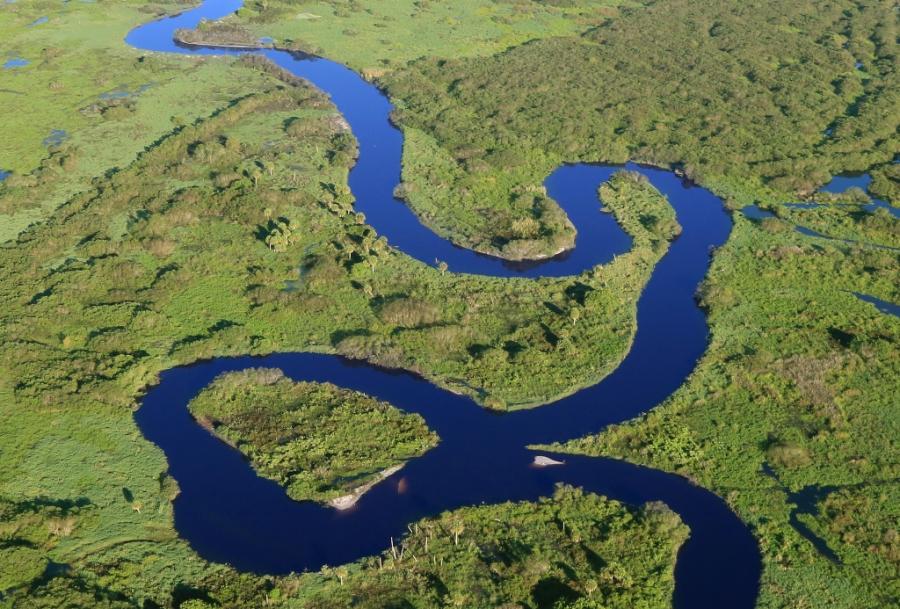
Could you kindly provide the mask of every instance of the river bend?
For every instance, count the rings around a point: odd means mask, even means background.
[[[676,558],[674,606],[680,609],[748,609],[756,605],[761,569],[760,551],[752,534],[721,498],[681,477],[612,459],[564,455],[565,466],[540,469],[530,466],[534,456],[526,445],[562,441],[601,431],[607,425],[629,420],[661,403],[684,382],[707,347],[709,329],[693,295],[709,268],[711,250],[726,241],[732,224],[719,199],[705,189],[684,182],[670,171],[628,164],[624,167],[643,173],[673,206],[684,231],[657,265],[637,304],[637,330],[631,349],[619,367],[600,382],[541,408],[498,415],[409,373],[388,370],[330,355],[298,353],[222,358],[167,370],[147,393],[135,417],[144,436],[162,449],[182,492],[174,502],[176,530],[203,558],[257,573],[282,574],[349,562],[384,550],[390,537],[401,537],[409,522],[460,506],[548,497],[557,483],[567,483],[631,504],[662,500],[680,515],[692,532]],[[187,403],[220,373],[252,367],[278,367],[294,380],[327,382],[366,393],[423,416],[442,443],[366,493],[352,510],[342,512],[314,503],[292,501],[277,483],[259,477],[241,455],[197,425],[188,413]],[[562,166],[547,179],[548,193],[560,204],[578,230],[576,247],[565,255],[532,264],[515,264],[454,246],[421,224],[412,210],[392,196],[400,177],[403,136],[388,120],[391,104],[379,90],[346,67],[326,59],[298,57],[284,51],[181,47],[172,40],[175,29],[195,27],[201,19],[219,19],[240,7],[240,0],[206,0],[199,8],[135,28],[125,41],[146,51],[212,55],[258,52],[327,93],[350,125],[359,143],[359,157],[348,178],[358,209],[391,246],[429,265],[442,259],[452,272],[508,277],[572,276],[629,250],[631,241],[609,214],[598,213],[597,187],[622,167],[584,164]],[[398,479],[404,478],[404,493],[398,493]]]

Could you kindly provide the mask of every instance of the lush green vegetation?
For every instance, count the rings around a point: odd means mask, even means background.
[[[302,49],[324,55],[346,64],[366,75],[377,75],[424,56],[451,57],[489,55],[533,39],[577,33],[601,23],[621,5],[635,3],[618,0],[591,0],[579,2],[568,0],[456,0],[452,2],[437,0],[394,0],[390,2],[327,0],[316,1],[274,0],[247,0],[235,19],[245,31],[256,37],[272,37],[279,46]]]
[[[170,506],[177,492],[161,453],[140,437],[128,410],[161,370],[205,357],[284,350],[333,351],[411,370],[499,409],[536,405],[596,381],[618,364],[634,332],[634,302],[676,227],[670,208],[647,183],[625,172],[600,189],[604,203],[635,240],[633,252],[575,278],[517,281],[441,274],[390,249],[353,210],[345,179],[356,143],[326,98],[260,61],[146,56],[120,43],[129,26],[184,6],[180,1],[65,3],[37,0],[0,5],[0,32],[8,51],[32,63],[0,72],[0,99],[5,102],[0,168],[14,171],[0,186],[0,477],[0,607],[495,606],[662,607],[670,602],[673,556],[687,531],[660,505],[636,510],[567,489],[540,503],[471,508],[419,523],[386,554],[347,566],[286,578],[251,577],[199,560],[174,531]],[[545,175],[562,160],[677,162],[694,178],[739,205],[759,201],[778,217],[755,223],[735,214],[735,235],[717,255],[701,297],[713,327],[712,344],[696,373],[663,407],[640,420],[564,447],[573,452],[616,455],[687,475],[722,495],[754,529],[765,555],[761,607],[880,607],[898,604],[900,573],[897,386],[900,322],[852,296],[855,291],[900,303],[897,252],[868,245],[900,246],[895,218],[861,210],[862,194],[817,199],[852,204],[797,211],[779,203],[808,196],[833,173],[871,168],[873,192],[899,204],[897,58],[894,8],[879,1],[708,3],[672,0],[613,8],[611,3],[511,1],[295,3],[250,0],[238,19],[200,32],[223,37],[273,35],[279,45],[322,51],[377,79],[392,94],[407,141],[400,193],[431,226],[460,243],[512,257],[550,254],[571,241],[571,228],[540,187]],[[800,224],[859,245],[801,236],[790,225]],[[279,381],[258,390],[307,394],[314,389]],[[60,145],[41,143],[55,128],[67,132]],[[310,483],[296,496],[331,496]],[[264,428],[234,426],[242,434],[262,438]],[[284,416],[306,415],[282,401]],[[817,490],[810,509],[799,496]]]
[[[896,605],[900,596],[900,536],[897,529],[900,505],[900,467],[897,462],[900,414],[897,380],[900,376],[900,321],[855,298],[853,292],[872,294],[889,302],[900,302],[900,257],[896,252],[801,236],[779,219],[753,223],[737,214],[735,232],[728,244],[718,252],[701,300],[708,310],[713,334],[709,350],[691,379],[669,401],[642,418],[560,448],[577,453],[613,455],[686,475],[723,496],[755,530],[765,558],[761,607],[883,607]],[[791,212],[806,224],[814,220],[823,229],[865,224],[867,238],[877,243],[896,238],[896,220],[872,219],[849,206]],[[824,489],[799,520],[837,556],[838,564],[816,548],[790,521],[791,512],[802,507],[794,493],[817,488]]]
[[[382,471],[402,465],[406,460],[421,455],[439,441],[419,415],[405,414],[388,404],[359,393],[327,384],[292,382],[278,369],[252,369],[220,376],[190,403],[189,410],[201,424],[246,455],[259,473],[282,484],[292,498],[299,500],[309,499],[323,501],[346,495],[379,480]]]
[[[176,605],[203,590],[237,606],[273,596],[276,580],[242,577],[198,559],[172,529],[171,503],[177,493],[161,453],[138,434],[129,409],[161,370],[209,356],[282,350],[334,350],[416,370],[498,408],[535,403],[592,381],[617,365],[634,331],[634,301],[673,228],[668,220],[645,227],[637,213],[671,219],[671,211],[655,190],[625,174],[615,179],[605,203],[635,236],[635,251],[580,277],[556,280],[512,281],[444,274],[393,251],[354,212],[345,183],[356,145],[327,99],[257,59],[242,58],[231,67],[263,85],[201,121],[176,128],[123,169],[104,176],[0,249],[0,497],[4,498],[3,563],[28,566],[4,581],[3,604],[18,607]],[[612,597],[668,599],[674,550],[684,533],[632,532],[624,509],[615,505],[607,514],[621,513],[621,536],[606,550],[604,561],[667,566],[627,572],[632,581],[659,581],[658,585],[613,591],[616,574],[601,577],[600,563],[588,567],[583,558],[546,558],[553,574],[560,564],[580,564],[576,578],[568,570],[564,585],[581,595],[591,577]],[[449,598],[438,588],[428,590],[412,561],[410,573],[399,569],[360,576],[359,589],[378,598],[377,576],[421,606],[436,606]],[[545,571],[543,558],[537,570],[509,562],[510,575],[521,568],[521,580],[490,578],[496,594],[527,599]],[[432,569],[445,579],[491,554],[473,553],[464,536]],[[284,587],[307,595],[341,583],[307,576]],[[614,556],[613,548],[635,549],[631,534],[653,541],[641,560]],[[473,593],[463,578],[447,594]],[[0,185],[5,194],[22,187],[14,182]],[[498,528],[489,539],[502,539],[511,533]],[[630,196],[642,201],[640,209],[625,204]],[[559,538],[535,547],[560,548]],[[550,592],[563,588],[548,574]]]
[[[177,127],[191,123],[265,86],[258,72],[236,69],[232,60],[191,59],[168,55],[150,55],[125,46],[123,38],[132,27],[161,14],[185,9],[185,4],[177,0],[130,0],[122,2],[64,3],[48,0],[32,1],[0,4],[0,34],[5,52],[29,61],[28,66],[0,70],[0,102],[7,111],[0,116],[0,170],[13,171],[0,195],[0,241],[10,240],[32,222],[40,220],[73,195],[90,187],[92,179],[127,166],[137,155]],[[61,131],[58,143],[46,141],[54,131]],[[47,22],[29,25],[46,16]]]
[[[292,91],[267,85],[271,93],[250,96],[198,126],[184,128],[94,190],[73,199],[59,214],[3,250],[9,375],[19,394],[59,404],[84,399],[114,402],[114,395],[127,400],[162,367],[210,355],[227,344],[229,352],[264,352],[288,349],[332,350],[414,370],[499,408],[537,404],[599,379],[619,362],[634,331],[634,303],[661,250],[640,245],[651,232],[623,198],[610,197],[606,204],[635,237],[638,247],[614,262],[573,279],[521,281],[441,274],[392,251],[352,210],[352,198],[343,184],[355,145],[344,124],[323,98],[304,88]],[[658,216],[672,215],[658,194],[654,198]],[[253,69],[260,62],[244,57],[238,65]],[[58,368],[48,370],[46,361],[58,361]]]
[[[407,201],[427,217],[437,213],[434,225],[463,234],[465,243],[489,242],[507,231],[512,219],[526,217],[514,194],[536,190],[546,175],[562,161],[643,161],[658,165],[680,164],[697,181],[735,200],[782,202],[810,193],[833,174],[879,166],[886,172],[898,149],[900,77],[897,71],[893,8],[882,2],[758,3],[669,0],[625,12],[580,35],[534,41],[489,57],[420,59],[379,78],[398,106],[395,118],[408,134],[404,165],[417,170]]]
[[[17,570],[18,584],[27,584],[0,598],[0,606],[21,608],[68,607],[132,608],[146,601],[158,606],[198,609],[213,607],[232,609],[261,606],[313,609],[408,607],[435,609],[446,607],[494,608],[499,607],[574,607],[586,609],[625,609],[668,606],[672,594],[674,556],[689,531],[664,505],[652,504],[636,509],[562,486],[553,497],[534,503],[515,503],[467,508],[411,524],[405,538],[385,541],[390,547],[382,555],[344,566],[323,568],[321,572],[276,578],[240,575],[222,566],[203,565],[197,561],[174,562],[171,554],[157,555],[153,571],[122,573],[114,569],[100,576],[83,569],[26,580],[38,570]],[[8,523],[18,531],[18,550],[0,556],[17,556],[23,566],[40,565],[40,549],[52,548],[76,531],[84,516],[70,508],[7,504],[2,506]],[[160,564],[183,569],[177,587],[154,587]],[[56,516],[50,529],[35,524],[34,515],[39,508],[68,516]]]
[[[512,258],[548,256],[571,244],[573,230],[543,193],[540,182],[562,161],[622,162],[635,159],[659,165],[681,164],[692,178],[735,200],[780,202],[809,195],[834,173],[875,168],[874,191],[889,195],[900,113],[895,21],[891,7],[880,1],[808,3],[700,3],[678,0],[620,6],[581,3],[493,2],[340,3],[298,4],[275,1],[248,2],[229,26],[244,32],[236,40],[271,34],[281,45],[318,52],[348,63],[385,86],[398,106],[395,118],[405,131],[404,184],[399,192],[431,227],[465,246]],[[444,12],[451,9],[457,17],[449,27]]]
[[[452,58],[489,55],[531,40],[577,33],[600,24],[619,12],[620,1],[560,2],[473,0],[441,2],[403,0],[389,3],[331,2],[300,3],[268,0],[264,2],[247,2],[235,17],[201,25],[196,31],[179,33],[180,40],[196,43],[248,45],[262,37],[270,37],[278,47],[324,55],[346,63],[372,79],[402,68],[406,62],[422,57]],[[447,150],[445,142],[435,142],[433,136],[413,128],[404,129],[406,138],[402,185],[397,192],[433,230],[467,248],[514,260],[545,258],[572,248],[576,231],[556,204],[546,196],[541,182],[545,175],[534,176],[517,172],[481,179],[470,176],[483,164],[478,147]]]

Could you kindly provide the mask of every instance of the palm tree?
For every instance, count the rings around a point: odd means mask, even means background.
[[[573,307],[570,311],[570,317],[572,322],[574,326],[581,317],[581,311],[578,307]]]
[[[454,536],[454,544],[458,546],[458,542],[460,534],[464,532],[465,528],[465,523],[461,520],[456,520],[451,523],[450,529]]]
[[[344,565],[335,569],[335,573],[339,579],[341,587],[343,586],[345,577],[349,576],[348,570]]]

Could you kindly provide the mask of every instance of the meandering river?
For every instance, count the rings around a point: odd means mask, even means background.
[[[344,563],[382,551],[411,521],[461,506],[550,496],[557,482],[571,484],[633,505],[659,499],[676,511],[692,531],[677,557],[674,605],[680,609],[754,607],[758,591],[762,560],[754,536],[719,497],[681,477],[611,459],[562,455],[563,467],[535,468],[527,445],[565,440],[600,431],[609,424],[625,421],[658,405],[683,383],[706,348],[709,328],[693,297],[709,266],[711,249],[726,242],[732,224],[717,197],[665,170],[627,165],[645,175],[673,206],[684,231],[656,267],[638,302],[637,330],[633,345],[622,364],[601,382],[541,408],[497,415],[409,373],[386,370],[334,356],[304,353],[218,359],[166,371],[148,392],[135,416],[143,435],[162,449],[182,492],[174,502],[176,529],[202,557],[248,571],[277,574]],[[310,502],[294,502],[277,483],[258,477],[241,455],[197,425],[186,410],[187,403],[221,372],[264,366],[280,368],[294,380],[326,381],[375,396],[409,412],[420,413],[441,438],[441,444],[365,494],[351,511],[342,512]],[[348,178],[359,208],[372,226],[398,250],[429,265],[440,259],[454,272],[509,277],[569,276],[603,263],[630,249],[631,241],[609,214],[598,213],[597,187],[622,167],[581,164],[562,166],[547,179],[547,188],[579,230],[575,249],[560,257],[532,264],[513,264],[454,246],[421,224],[409,208],[392,196],[400,177],[403,136],[387,119],[392,106],[383,94],[348,68],[323,58],[298,58],[286,52],[268,49],[256,51],[329,94],[359,140],[359,158]],[[183,48],[172,41],[175,29],[195,27],[201,18],[218,19],[239,8],[240,0],[208,0],[197,9],[139,27],[129,34],[126,42],[149,51],[198,54],[248,53],[233,49]]]

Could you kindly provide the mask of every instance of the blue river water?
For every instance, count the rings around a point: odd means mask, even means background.
[[[709,328],[693,297],[708,268],[712,249],[726,242],[732,224],[719,199],[705,189],[685,183],[670,171],[630,164],[623,167],[641,172],[671,201],[683,230],[653,273],[637,304],[637,330],[632,347],[621,365],[601,382],[537,409],[499,415],[413,375],[329,355],[294,353],[216,359],[165,371],[147,393],[135,417],[143,435],[162,449],[182,492],[174,502],[176,529],[202,557],[252,572],[278,574],[344,563],[381,551],[414,520],[461,506],[550,496],[556,483],[569,483],[634,505],[658,499],[673,508],[692,531],[677,557],[674,605],[679,608],[750,608],[756,604],[762,561],[755,537],[721,498],[681,477],[611,459],[564,455],[565,465],[541,469],[530,466],[535,454],[525,446],[576,438],[632,418],[660,403],[682,384],[706,349]],[[190,417],[186,404],[220,373],[260,366],[281,368],[291,379],[328,382],[372,395],[406,411],[420,413],[441,438],[439,445],[366,493],[353,509],[342,512],[311,502],[293,502],[277,483],[258,477],[243,456],[205,431]],[[575,249],[553,259],[518,265],[454,246],[422,225],[411,210],[392,196],[399,179],[403,137],[388,121],[391,104],[378,89],[347,68],[332,61],[268,49],[256,51],[329,94],[359,142],[359,158],[348,179],[359,211],[392,246],[428,265],[443,260],[452,272],[508,277],[573,276],[629,250],[631,241],[609,214],[601,213],[596,188],[623,166],[563,165],[547,179],[546,187],[579,230]],[[139,27],[127,35],[128,44],[150,51],[215,55],[248,51],[179,46],[172,39],[174,29],[194,27],[202,18],[217,19],[239,8],[240,0],[208,1],[197,9]]]
[[[822,186],[821,191],[829,193],[840,194],[845,192],[851,188],[857,188],[867,193],[872,180],[871,174],[865,173],[854,173],[836,176],[828,183]],[[870,202],[862,207],[867,211],[874,212],[879,208],[885,209],[895,217],[900,219],[900,209],[891,205],[886,201],[873,196]],[[807,206],[814,207],[818,204],[811,203],[809,204],[796,204],[796,206],[802,208]]]
[[[900,317],[900,305],[883,300],[870,295],[859,293],[853,293],[857,298],[874,306],[881,312],[885,314],[892,315],[896,317]]]

